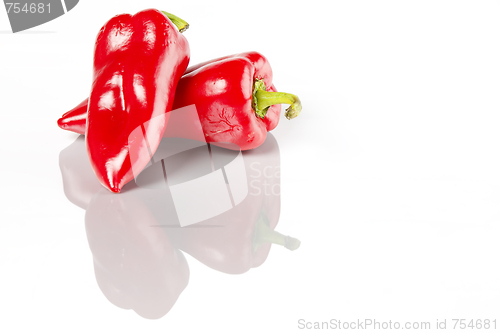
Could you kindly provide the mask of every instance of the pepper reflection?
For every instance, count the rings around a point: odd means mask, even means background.
[[[80,137],[60,154],[60,165],[63,176],[65,194],[70,201],[87,210],[85,220],[88,240],[93,255],[96,278],[100,288],[109,301],[122,308],[132,309],[144,318],[160,318],[168,312],[189,282],[189,268],[182,252],[187,253],[205,265],[221,272],[232,274],[240,274],[260,265],[266,260],[273,242],[294,251],[301,244],[297,239],[282,235],[274,230],[279,221],[280,209],[280,159],[278,145],[272,134],[268,134],[265,143],[257,149],[242,153],[209,145],[204,145],[181,139],[165,138],[153,159],[153,163],[136,177],[136,182],[127,184],[120,195],[114,194],[100,187],[91,171],[85,151],[84,138]],[[191,148],[178,152],[181,145]],[[175,151],[169,150],[169,146],[176,147]]]

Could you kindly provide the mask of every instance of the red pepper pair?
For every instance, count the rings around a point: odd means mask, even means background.
[[[139,28],[133,25],[125,27],[131,15],[120,15],[109,21],[102,29],[97,39],[94,64],[95,80],[90,98],[63,115],[57,124],[62,128],[86,135],[88,153],[95,172],[103,185],[114,192],[119,192],[123,185],[135,177],[132,170],[142,170],[154,153],[164,132],[170,110],[195,105],[198,115],[197,119],[188,119],[165,135],[198,140],[196,125],[201,123],[206,143],[234,143],[242,150],[254,149],[264,142],[267,132],[275,128],[278,122],[281,108],[278,104],[291,104],[284,115],[290,120],[301,112],[300,100],[295,95],[277,92],[272,82],[272,70],[266,58],[257,52],[250,52],[219,58],[190,67],[184,72],[189,53],[186,40],[174,29],[168,29],[171,38],[162,39],[158,36],[164,27],[160,18],[146,20],[138,14],[151,12],[152,18],[160,12],[150,10],[139,13],[132,17],[144,27],[136,41],[132,37]],[[164,44],[158,46],[157,40],[162,40]],[[161,51],[162,47],[169,51]]]

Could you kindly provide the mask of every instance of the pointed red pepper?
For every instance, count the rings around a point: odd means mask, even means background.
[[[186,69],[189,61],[189,47],[187,41],[177,28],[176,23],[183,28],[182,20],[169,14],[174,23],[163,13],[154,9],[147,9],[134,15],[124,14],[113,17],[101,28],[96,40],[94,54],[94,77],[87,110],[86,146],[91,165],[101,184],[113,192],[119,192],[124,185],[134,178],[132,170],[142,170],[149,161],[150,154],[155,152],[163,135],[167,120],[164,114],[171,109],[177,83]],[[142,138],[147,137],[147,142]]]
[[[273,76],[270,64],[264,56],[256,52],[248,52],[211,60],[188,68],[178,84],[174,101],[173,110],[191,105],[196,107],[199,119],[186,120],[184,124],[179,124],[173,132],[166,133],[166,135],[193,139],[197,139],[196,123],[201,122],[206,142],[211,143],[229,142],[238,145],[242,151],[255,148],[264,142],[267,132],[272,130],[277,126],[281,109],[280,104],[291,104],[285,113],[286,118],[291,119],[296,117],[301,111],[302,107],[299,99],[296,95],[278,92],[272,83]],[[82,134],[85,127],[86,100],[66,113],[58,120],[58,124],[61,128]]]

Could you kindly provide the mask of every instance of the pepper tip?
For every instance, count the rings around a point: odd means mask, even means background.
[[[68,126],[67,125],[64,121],[66,121],[62,118],[59,118],[57,121],[58,126],[62,129],[64,129]]]
[[[109,188],[111,192],[116,193],[120,193],[121,190],[122,189],[117,186],[113,186]]]
[[[102,185],[111,192],[114,193],[120,193],[121,189],[121,186],[118,184],[112,183],[114,182],[110,182],[106,184],[103,183]]]

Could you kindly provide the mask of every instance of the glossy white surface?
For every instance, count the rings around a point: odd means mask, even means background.
[[[373,319],[382,322],[431,322],[447,319],[449,331],[453,326],[452,319],[496,319],[500,330],[500,270],[498,265],[500,226],[500,79],[500,4],[495,1],[334,1],[270,1],[241,5],[233,1],[136,2],[82,0],[72,11],[60,18],[20,34],[11,34],[5,11],[0,7],[0,142],[2,185],[0,220],[0,332],[33,332],[42,328],[56,332],[197,332],[300,332],[299,320],[314,321]],[[292,252],[274,245],[265,263],[239,276],[220,273],[186,255],[190,271],[189,283],[169,313],[157,320],[149,320],[111,304],[98,287],[85,227],[84,210],[71,203],[64,194],[58,154],[76,139],[76,135],[58,129],[56,119],[89,95],[94,37],[103,23],[117,13],[139,11],[146,6],[173,12],[190,23],[189,38],[193,64],[220,56],[250,50],[262,52],[272,64],[276,88],[299,95],[303,103],[302,115],[288,122],[283,116],[273,135],[279,144],[281,172],[281,213],[277,230],[301,239],[301,248]]]

